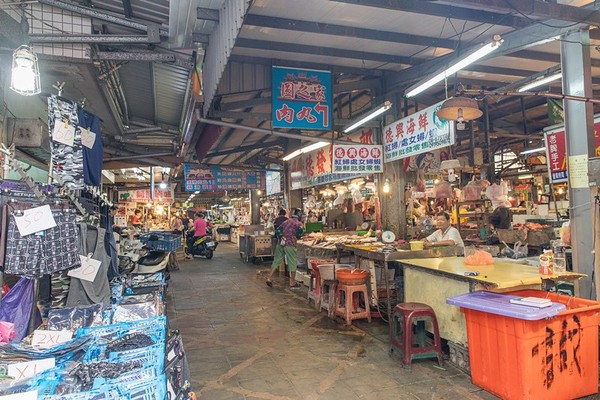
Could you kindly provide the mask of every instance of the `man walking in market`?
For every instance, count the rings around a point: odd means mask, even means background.
[[[292,218],[288,219],[281,224],[279,228],[281,235],[279,242],[276,247],[273,261],[269,275],[267,278],[266,283],[269,287],[273,287],[272,277],[284,258],[288,267],[290,278],[290,289],[298,289],[301,285],[295,281],[295,276],[298,262],[296,244],[303,231],[301,219],[302,219],[302,211],[299,209],[295,209],[292,215]]]

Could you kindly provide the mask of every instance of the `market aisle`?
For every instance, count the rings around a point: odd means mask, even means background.
[[[275,288],[268,288],[263,281],[268,265],[257,266],[242,262],[236,247],[229,243],[221,243],[212,260],[198,259],[182,263],[180,271],[172,273],[168,299],[170,324],[173,329],[180,329],[190,366],[194,389],[201,399],[217,400],[242,399],[314,400],[339,399],[495,399],[497,398],[471,384],[469,376],[447,364],[444,369],[438,368],[434,360],[414,361],[412,371],[403,370],[397,356],[388,356],[387,325],[376,320],[371,324],[363,323],[347,328],[341,321],[335,322],[329,320],[324,312],[318,313],[304,300],[306,291],[294,292],[284,287],[282,277],[275,281]]]

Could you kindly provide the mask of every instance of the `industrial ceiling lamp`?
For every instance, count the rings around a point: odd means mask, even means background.
[[[40,75],[37,56],[28,45],[20,45],[13,53],[11,80],[10,88],[17,93],[27,96],[35,95],[41,93]],[[29,28],[27,20],[23,13],[21,20],[21,33],[23,42],[27,42],[27,37]]]
[[[477,101],[473,99],[464,97],[454,97],[445,101],[437,112],[437,116],[446,120],[457,121],[457,123],[462,125],[462,129],[464,129],[464,122],[476,119],[482,116],[483,112],[478,107]],[[457,129],[461,129],[461,125],[457,125]]]
[[[462,168],[461,167],[460,161],[457,159],[451,159],[449,160],[445,160],[440,163],[440,169],[449,171],[448,172],[448,181],[451,182],[457,181],[456,180],[455,170]]]

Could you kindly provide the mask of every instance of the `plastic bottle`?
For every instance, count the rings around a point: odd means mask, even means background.
[[[552,250],[544,250],[543,254],[540,255],[539,258],[540,263],[539,268],[539,273],[542,275],[552,275],[554,271],[553,270],[553,254]]]

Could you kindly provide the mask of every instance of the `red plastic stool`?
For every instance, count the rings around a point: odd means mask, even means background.
[[[395,349],[401,352],[403,356],[402,360],[403,366],[410,369],[413,359],[419,359],[437,357],[439,365],[443,366],[443,356],[437,320],[434,310],[428,305],[421,303],[400,303],[394,308],[390,344],[390,353]],[[430,320],[433,326],[434,334],[434,341],[432,345],[425,345],[425,339],[426,335],[425,324],[426,320]],[[413,326],[415,329],[413,333]]]
[[[336,302],[335,315],[343,317],[346,321],[346,325],[351,325],[352,321],[356,319],[368,318],[368,322],[371,322],[371,318],[368,289],[366,284],[350,285],[338,283],[335,295]],[[360,296],[362,294],[365,309],[359,308]]]

